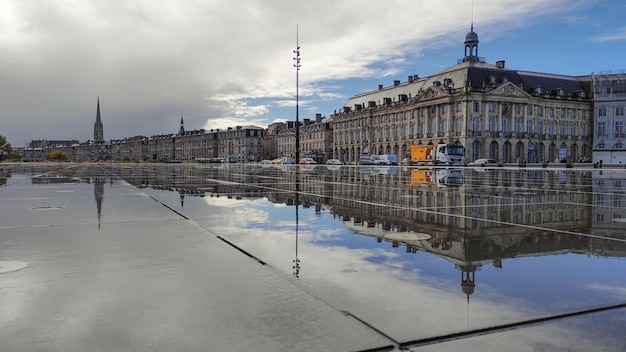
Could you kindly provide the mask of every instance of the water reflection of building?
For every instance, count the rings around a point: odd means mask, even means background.
[[[308,208],[315,207],[316,212],[326,209],[344,222],[354,233],[375,238],[380,243],[388,242],[394,247],[406,247],[407,252],[427,251],[447,260],[460,270],[462,291],[468,295],[475,291],[475,272],[485,265],[502,266],[503,259],[530,256],[539,256],[563,253],[582,253],[595,256],[626,256],[626,243],[610,241],[597,236],[582,235],[624,236],[619,230],[619,221],[602,222],[597,219],[626,219],[626,211],[620,207],[623,197],[621,182],[615,174],[597,172],[592,175],[592,171],[513,169],[499,168],[425,169],[394,167],[375,168],[342,167],[337,170],[329,170],[322,166],[296,175],[296,167],[259,169],[250,173],[240,167],[230,166],[205,167],[189,166],[166,167],[159,165],[122,170],[124,179],[141,187],[162,187],[175,191],[236,198],[253,198],[266,197],[269,201]],[[603,195],[592,198],[592,190]],[[293,196],[299,186],[298,199]]]
[[[602,236],[595,240],[599,251],[603,251],[603,254],[610,255],[617,249],[618,253],[622,249],[613,247],[612,242],[609,238],[626,239],[626,233],[624,229],[626,222],[626,173],[622,170],[594,170],[592,177],[593,202],[592,203],[592,225],[593,233]]]
[[[591,227],[591,173],[547,170],[465,169],[463,187],[443,187],[426,178],[396,175],[365,182],[345,183],[336,186],[341,205],[333,203],[332,208],[356,234],[376,237],[379,242],[388,241],[394,247],[405,246],[407,252],[427,251],[448,260],[461,271],[461,289],[469,297],[475,290],[475,272],[488,263],[501,268],[503,259],[530,256],[539,256],[564,253],[582,253],[595,256],[626,256],[626,244],[584,234],[601,234],[595,226]],[[614,195],[610,197],[611,206],[618,206],[623,198]],[[374,193],[377,205],[362,201]],[[595,213],[608,212],[609,206],[603,206]],[[384,189],[387,184],[395,184],[399,189]],[[417,188],[412,181],[423,179]],[[624,216],[612,212],[612,218]],[[620,192],[604,190],[612,195]],[[604,236],[610,233],[605,226]],[[593,204],[603,204],[596,199]],[[613,187],[622,183],[612,182]],[[344,180],[351,179],[349,174]]]

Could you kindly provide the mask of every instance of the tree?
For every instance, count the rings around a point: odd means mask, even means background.
[[[1,135],[0,136],[0,162],[3,158],[4,154],[10,155],[10,154],[12,150],[11,145],[8,143],[7,142],[5,137]]]
[[[47,154],[47,158],[51,160],[62,161],[66,161],[67,159],[67,155],[65,152],[57,151],[59,150],[54,150]]]

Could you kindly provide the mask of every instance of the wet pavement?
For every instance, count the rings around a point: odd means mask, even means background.
[[[558,168],[448,168],[261,165],[251,164],[0,164],[0,351],[397,351],[521,350],[528,351],[626,351],[626,169]]]

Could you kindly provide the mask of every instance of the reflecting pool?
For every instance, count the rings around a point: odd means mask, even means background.
[[[624,169],[508,168],[439,168],[306,165],[210,164],[73,164],[1,166],[0,205],[3,214],[0,229],[0,260],[28,262],[29,257],[46,257],[37,246],[47,241],[20,243],[20,229],[42,226],[80,225],[101,232],[124,225],[132,234],[148,228],[177,243],[170,251],[158,247],[148,236],[137,238],[148,256],[157,252],[166,271],[175,267],[180,254],[203,258],[202,253],[187,249],[200,239],[178,229],[178,222],[197,227],[202,235],[227,245],[221,249],[256,262],[291,287],[351,319],[379,337],[360,345],[334,346],[341,350],[363,350],[377,348],[452,351],[465,346],[486,351],[513,345],[515,350],[624,350],[626,319],[626,173]],[[111,244],[101,238],[98,243],[104,251],[123,251],[129,243]],[[242,269],[226,260],[220,269],[238,277]],[[266,320],[284,314],[275,308],[264,312]],[[198,270],[215,270],[199,261],[192,264]],[[291,293],[278,290],[278,295],[288,301]],[[1,280],[0,295],[9,283]],[[48,204],[31,198],[55,200]],[[10,324],[6,313],[1,326]],[[28,274],[30,265],[17,271]],[[111,270],[124,270],[111,264]]]

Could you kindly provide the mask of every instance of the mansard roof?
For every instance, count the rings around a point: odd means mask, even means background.
[[[586,92],[586,97],[591,97],[591,76],[572,76],[516,70],[505,68],[503,61],[495,65],[480,61],[465,61],[450,67],[431,76],[421,78],[417,77],[409,77],[408,81],[402,83],[395,81],[393,86],[385,87],[379,86],[379,89],[359,94],[348,99],[343,108],[354,109],[357,104],[362,108],[368,107],[370,101],[382,106],[387,101],[397,102],[403,99],[411,99],[421,95],[430,88],[438,90],[445,94],[449,94],[456,91],[460,88],[469,88],[473,91],[480,91],[487,92],[505,83],[510,82],[529,94],[571,96],[580,97],[580,91]]]

